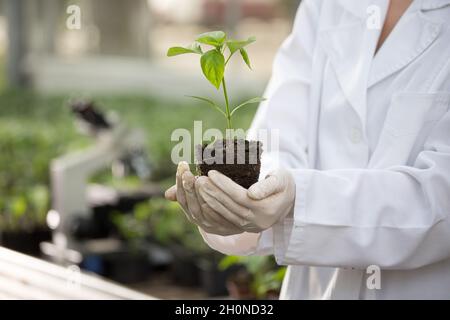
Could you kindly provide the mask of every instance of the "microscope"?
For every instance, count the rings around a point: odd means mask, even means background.
[[[114,235],[114,227],[110,218],[111,212],[131,212],[135,204],[163,195],[161,188],[149,182],[152,171],[145,150],[145,135],[141,130],[127,127],[115,114],[104,115],[92,102],[75,102],[70,105],[80,130],[94,139],[94,145],[87,149],[67,154],[52,161],[50,171],[52,198],[52,207],[47,216],[47,223],[53,231],[53,242],[41,243],[41,249],[45,255],[55,262],[64,265],[75,265],[121,282],[133,282],[148,271],[148,253],[131,253],[122,239]],[[142,182],[142,186],[133,190],[119,190],[106,186],[88,183],[94,174],[110,168],[114,177],[121,177],[131,174],[136,175]],[[128,268],[128,272],[123,272],[124,268]]]

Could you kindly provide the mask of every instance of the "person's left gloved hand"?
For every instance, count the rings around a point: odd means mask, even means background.
[[[176,177],[176,185],[167,190],[165,194],[166,199],[173,201],[178,201],[182,208],[188,220],[200,227],[200,229],[208,233],[225,236],[243,233],[243,231],[237,226],[228,221],[209,207],[198,194],[197,190],[202,181],[210,179],[204,176],[196,178],[190,171],[188,164],[182,161],[178,166]]]
[[[209,171],[208,175],[209,179],[203,179],[199,186],[199,193],[206,203],[216,212],[220,214],[226,219],[234,224],[239,226],[245,231],[254,233],[258,233],[269,228],[292,212],[293,210],[295,198],[295,183],[291,174],[285,170],[278,170],[268,175],[265,179],[254,184],[248,190],[240,186],[224,175],[216,171]]]

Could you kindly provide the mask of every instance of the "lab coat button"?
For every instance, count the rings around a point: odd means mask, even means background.
[[[360,129],[355,127],[350,131],[350,141],[355,144],[359,144],[362,140],[362,133]]]

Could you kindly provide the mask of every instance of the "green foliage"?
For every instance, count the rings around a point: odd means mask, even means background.
[[[253,98],[244,102],[238,106],[234,108],[232,112],[231,111],[231,116],[233,116],[235,112],[244,107],[251,104],[259,103],[265,100],[266,99],[262,98],[256,97],[258,98]]]
[[[256,41],[256,37],[250,37],[246,40],[228,40],[225,32],[221,31],[214,31],[202,34],[197,37],[194,43],[188,47],[173,47],[168,49],[167,56],[171,57],[188,53],[201,54],[200,63],[202,71],[207,80],[218,90],[222,86],[225,103],[225,108],[214,102],[209,99],[193,96],[190,97],[202,100],[212,106],[221,114],[225,117],[228,129],[233,129],[232,116],[241,108],[264,101],[263,97],[252,99],[234,108],[230,105],[230,101],[227,90],[225,76],[226,67],[234,54],[239,51],[242,59],[251,70],[251,63],[245,47]],[[206,45],[214,47],[204,53],[200,45]],[[225,52],[228,48],[228,58],[225,59]]]
[[[69,96],[45,96],[25,91],[0,91],[0,230],[27,230],[45,224],[45,216],[50,206],[49,175],[49,166],[52,159],[71,151],[81,149],[91,144],[91,139],[78,133],[73,123],[74,119],[67,105]],[[168,139],[175,128],[192,128],[193,120],[202,119],[211,126],[221,128],[223,122],[211,113],[205,113],[203,107],[193,103],[189,100],[181,103],[140,96],[125,96],[110,95],[94,97],[95,102],[105,111],[115,111],[130,126],[144,129],[146,134],[147,148],[154,167],[153,179],[168,187],[173,184],[174,179],[175,165],[167,161],[170,156],[172,146]],[[236,120],[239,126],[245,127],[249,125],[254,114],[254,109],[245,109]],[[106,171],[101,177],[97,177],[92,181],[114,185],[118,182],[110,179],[110,172]],[[119,181],[122,187],[124,181]]]
[[[225,59],[222,53],[216,50],[211,50],[202,55],[201,60],[201,64],[202,70],[206,78],[218,89],[219,89],[222,82],[224,76],[225,64]]]
[[[191,53],[201,54],[203,53],[201,48],[199,44],[195,43],[187,47],[176,47],[170,48],[167,54],[170,57],[184,54]]]
[[[1,51],[0,53],[0,91],[3,90],[6,85],[6,76],[7,72],[6,71],[6,59],[3,53]]]
[[[203,33],[196,38],[196,42],[217,47],[221,47],[225,41],[226,40],[226,36],[225,32],[221,31],[213,31],[211,32]]]
[[[278,267],[273,257],[269,256],[226,256],[220,261],[219,268],[222,270],[226,270],[232,266],[239,265],[244,266],[252,277],[251,289],[254,295],[259,298],[267,298],[269,293],[274,292],[279,292],[283,280],[285,275],[286,269],[285,267]]]
[[[250,69],[252,69],[251,64],[248,53],[247,53],[246,49],[242,48],[240,49],[240,53],[244,61]]]
[[[252,288],[258,298],[262,298],[267,297],[268,294],[272,292],[279,292],[286,272],[286,267],[279,267],[278,269],[265,272],[266,273],[258,273],[258,277],[254,278],[257,280],[253,282]]]
[[[225,116],[226,116],[225,112],[222,109],[222,107],[218,106],[215,102],[209,99],[201,97],[195,96],[188,96],[188,97],[199,100],[205,102],[212,107]]]
[[[231,54],[233,54],[237,51],[240,50],[256,41],[256,38],[254,37],[249,37],[248,39],[243,41],[239,41],[229,40],[226,44]]]
[[[113,217],[113,221],[122,236],[132,242],[141,241],[148,238],[152,238],[156,240],[160,243],[167,246],[176,243],[181,245],[187,249],[194,252],[204,252],[209,250],[202,239],[195,226],[183,220],[184,214],[177,203],[169,202],[164,199],[156,198],[144,203],[136,206],[132,214],[128,214],[116,213]]]
[[[61,119],[68,115],[62,115],[58,110],[58,102],[50,99],[45,102],[46,107],[40,108],[43,102],[40,97],[26,92],[7,92],[0,95],[0,230],[30,230],[34,228],[42,227],[45,223],[45,217],[50,205],[49,184],[49,173],[48,168],[50,159],[64,152],[65,148],[71,146],[68,142],[75,132],[55,119]],[[53,108],[60,115],[56,117],[50,112]],[[32,100],[34,108],[29,107]]]

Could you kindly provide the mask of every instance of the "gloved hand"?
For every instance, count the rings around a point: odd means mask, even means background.
[[[176,184],[167,190],[165,194],[166,199],[173,201],[178,201],[182,208],[188,220],[198,226],[203,230],[209,233],[225,236],[243,233],[243,230],[214,211],[198,194],[199,185],[206,183],[207,177],[195,177],[190,171],[188,164],[185,162],[180,162],[177,169],[176,180]]]
[[[243,231],[258,233],[269,228],[292,212],[293,212],[295,197],[295,183],[291,174],[285,170],[278,170],[268,175],[265,180],[260,181],[253,185],[247,190],[234,182],[229,178],[222,174],[216,171],[209,171],[209,179],[203,179],[199,184],[199,193],[209,207],[230,222],[241,227]]]

